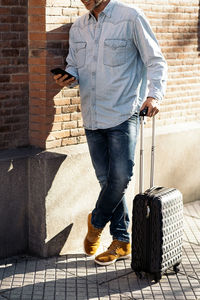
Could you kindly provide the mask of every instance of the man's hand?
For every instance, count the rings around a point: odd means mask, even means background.
[[[54,75],[53,77],[57,84],[62,87],[67,86],[68,86],[72,83],[76,81],[76,79],[77,78],[73,77],[69,79],[65,80],[68,76],[68,75],[61,76],[63,75],[59,74],[58,75]]]
[[[141,111],[146,107],[148,107],[148,111],[147,116],[150,117],[154,116],[158,113],[160,108],[160,104],[158,100],[151,97],[148,97],[144,103],[143,104],[140,110]]]

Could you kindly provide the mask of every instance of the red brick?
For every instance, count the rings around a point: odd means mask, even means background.
[[[14,57],[19,55],[19,50],[17,49],[3,49],[2,51],[2,55],[6,57]]]
[[[29,69],[30,73],[41,74],[45,74],[46,72],[46,66],[39,66],[39,67],[36,65],[30,65]]]
[[[0,75],[0,82],[9,82],[10,80],[10,76],[4,75]]]
[[[0,7],[0,15],[10,15],[11,11],[12,8],[6,7]]]
[[[46,41],[44,40],[29,40],[29,49],[32,50],[39,52],[37,53],[42,53],[44,50],[46,46]]]
[[[46,38],[46,33],[35,33],[31,32],[30,34],[29,32],[29,39],[33,41],[38,41],[39,39],[39,41],[47,39]]]
[[[44,115],[46,111],[45,107],[41,107],[35,106],[30,105],[29,109],[29,113],[35,115],[39,115],[37,116],[41,115]]]
[[[31,16],[30,14],[29,21],[30,25],[32,23],[45,24],[45,15],[35,15]]]
[[[43,7],[31,7],[31,9],[29,11],[29,15],[35,16],[33,15],[39,16],[43,16],[41,15],[45,16],[45,8]]]
[[[1,0],[1,5],[9,6],[12,5],[10,6],[15,6],[19,5],[19,0]]]
[[[45,66],[46,60],[46,58],[44,57],[29,57],[29,64],[34,65],[41,65]]]
[[[11,31],[14,32],[26,32],[27,30],[27,25],[25,24],[12,24],[11,27]]]
[[[27,82],[28,80],[28,75],[26,74],[19,74],[21,75],[17,74],[16,75],[12,75],[12,81],[15,82]]]
[[[44,7],[46,3],[46,0],[29,0],[29,7],[32,8],[30,7],[35,7],[39,6],[40,7]]]
[[[42,32],[40,31],[44,32],[45,30],[45,24],[35,23],[30,23],[29,26],[29,32]]]
[[[70,103],[70,99],[66,99],[64,98],[62,99],[54,99],[55,104],[56,106],[60,106],[69,105]]]
[[[68,137],[70,137],[70,130],[65,130],[63,131],[55,131],[51,133],[51,137],[58,139],[62,139]]]
[[[9,110],[1,109],[0,112],[0,116],[6,116],[11,115],[11,110]]]
[[[63,26],[58,22],[70,22],[87,11],[82,6],[74,1],[70,7],[63,4],[62,0],[54,1],[54,7],[50,6],[45,8],[46,0],[29,0],[27,5],[27,0],[1,0],[0,15],[1,13],[0,36],[2,48],[0,61],[0,65],[5,66],[9,64],[9,68],[0,68],[0,86],[4,93],[0,95],[0,106],[2,115],[9,117],[12,125],[4,137],[6,140],[4,146],[0,142],[0,147],[21,144],[23,139],[27,141],[27,129],[23,131],[27,126],[28,85],[27,62],[29,63],[30,137],[30,143],[39,146],[49,148],[86,142],[81,115],[79,89],[61,89],[55,84],[49,70],[55,66],[62,66],[67,53],[70,23]],[[197,27],[199,6],[195,2],[169,2],[166,9],[161,0],[156,0],[151,3],[143,3],[137,0],[133,3],[144,9],[156,34],[168,62],[169,70],[169,78],[167,92],[161,111],[158,117],[158,126],[167,125],[168,117],[172,123],[190,121],[192,116],[199,113],[199,104],[198,97],[200,86],[199,74],[200,68],[200,60],[199,53],[196,49],[198,44]],[[10,140],[14,129],[19,130],[19,134],[15,136],[17,142]],[[27,43],[29,39],[29,58],[28,60]],[[52,22],[52,24],[45,24],[45,20]],[[70,132],[73,137],[64,136]],[[45,135],[48,128],[50,135]],[[29,19],[26,14],[28,7]],[[20,116],[20,121],[14,117]],[[27,20],[29,31],[28,35],[27,28]],[[149,120],[146,126],[150,126]],[[5,127],[5,123],[0,124]]]
[[[27,8],[25,7],[20,7],[22,6],[18,7],[13,7],[9,10],[11,10],[11,14],[16,16],[19,15],[26,15],[27,11]]]
[[[7,16],[0,16],[0,22],[3,23],[18,23],[18,19],[19,20],[17,16],[13,16],[9,15]]]
[[[45,145],[46,145],[46,149],[49,149],[59,147],[63,144],[60,143],[62,143],[61,140],[56,140],[54,141],[47,141]]]
[[[62,146],[71,145],[77,144],[78,143],[76,138],[74,137],[70,138],[66,138],[62,139]]]

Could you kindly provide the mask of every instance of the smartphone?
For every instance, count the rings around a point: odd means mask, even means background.
[[[73,75],[60,68],[54,68],[56,69],[52,69],[51,72],[55,75],[61,74],[62,76],[67,75],[69,76],[64,80],[67,80],[75,76],[73,76]]]

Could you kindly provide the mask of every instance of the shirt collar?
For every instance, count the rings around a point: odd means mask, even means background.
[[[114,0],[110,0],[110,2],[109,2],[101,13],[103,13],[108,17],[110,18],[112,14],[112,12],[114,5]],[[92,17],[93,17],[92,13],[90,11],[88,14],[88,20]]]

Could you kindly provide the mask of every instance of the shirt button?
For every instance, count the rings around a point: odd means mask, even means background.
[[[92,76],[95,76],[96,73],[94,72],[92,72]]]
[[[96,90],[94,89],[96,88],[92,87],[92,91]]]

